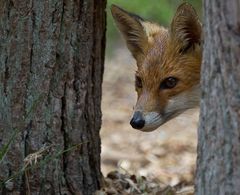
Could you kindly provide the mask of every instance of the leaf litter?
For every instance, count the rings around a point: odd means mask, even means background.
[[[112,58],[106,58],[103,86],[103,93],[102,108],[103,116],[101,133],[102,149],[102,171],[105,176],[105,184],[101,190],[96,193],[99,194],[155,194],[171,195],[174,194],[187,195],[194,194],[193,184],[196,160],[197,131],[198,113],[197,109],[188,111],[167,123],[154,132],[146,133],[132,129],[129,123],[134,105],[136,100],[136,94],[134,88],[134,76],[136,69],[135,63],[129,54],[126,48],[119,47],[115,52]]]

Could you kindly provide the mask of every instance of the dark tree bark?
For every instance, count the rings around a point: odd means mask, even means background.
[[[0,166],[0,176],[1,182],[17,173],[24,165],[24,158],[30,154],[38,151],[48,145],[50,149],[45,152],[53,157],[58,153],[62,154],[35,169],[31,169],[28,173],[16,177],[2,186],[0,194],[28,194],[91,194],[100,187],[101,178],[100,165],[100,143],[99,132],[101,124],[101,87],[103,71],[105,40],[105,12],[106,0],[48,0],[44,1],[38,0],[0,0],[0,149],[6,144],[14,132],[18,132],[8,152]],[[82,145],[67,152],[62,152],[78,144]]]
[[[202,95],[200,117],[200,123],[198,133],[198,157],[197,164],[196,195],[210,195],[231,194],[240,195],[240,0],[223,1],[213,0],[204,0],[204,47],[202,71],[201,77]]]

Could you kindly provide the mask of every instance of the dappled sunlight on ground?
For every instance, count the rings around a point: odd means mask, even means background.
[[[103,98],[102,102],[103,122],[101,131],[102,145],[102,171],[104,175],[111,171],[119,168],[126,171],[131,174],[136,174],[151,177],[158,178],[161,182],[173,185],[180,182],[187,182],[191,183],[193,180],[193,175],[195,167],[196,153],[196,143],[198,114],[198,110],[190,110],[167,123],[155,131],[150,133],[145,133],[132,129],[129,122],[136,99],[136,94],[134,90],[134,73],[136,69],[135,63],[126,49],[117,49],[111,59],[106,58],[103,88]]]

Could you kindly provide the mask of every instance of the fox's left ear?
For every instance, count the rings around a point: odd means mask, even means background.
[[[202,31],[200,22],[197,14],[193,7],[189,4],[188,3],[184,3],[179,6],[173,19],[171,25],[171,35],[173,40],[178,42],[177,43],[181,45],[180,52],[184,52],[191,48],[194,48],[195,45],[201,43],[201,31]]]

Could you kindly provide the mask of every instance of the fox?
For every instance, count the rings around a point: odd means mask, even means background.
[[[133,128],[141,131],[148,132],[155,130],[162,125],[185,111],[199,106],[200,94],[200,78],[202,55],[202,26],[197,13],[191,4],[185,2],[178,6],[169,28],[164,27],[154,22],[146,20],[135,14],[127,11],[115,5],[111,5],[111,12],[117,27],[125,40],[127,47],[132,55],[136,62],[137,68],[135,75],[135,89],[137,93],[137,100],[130,123]]]

